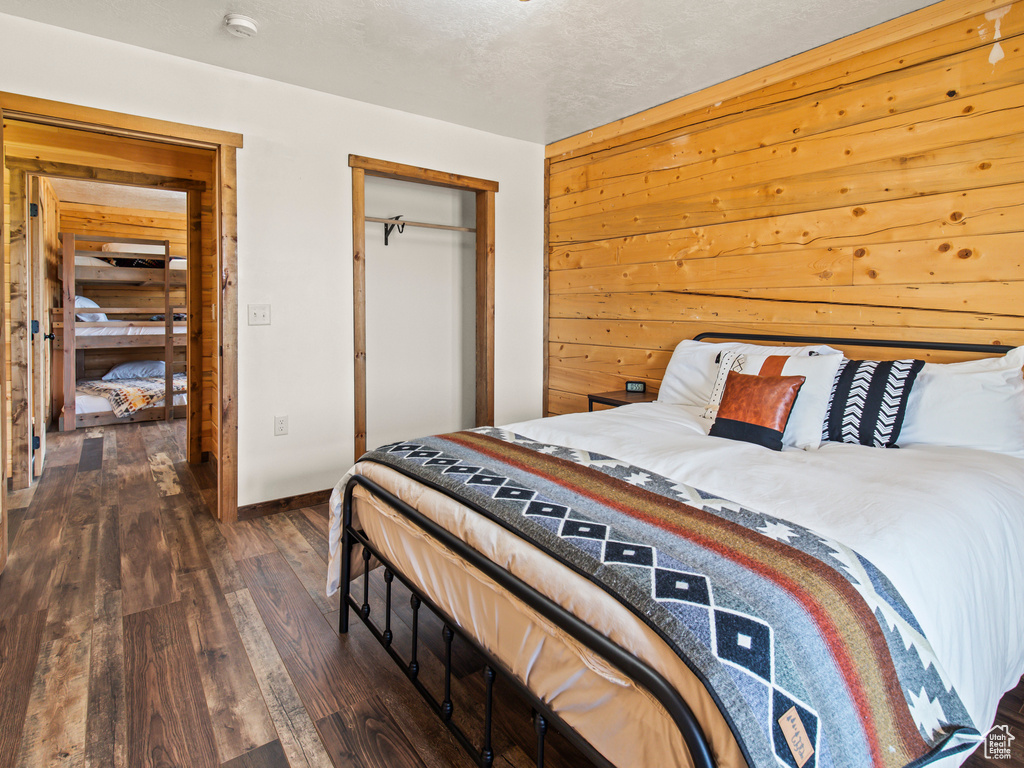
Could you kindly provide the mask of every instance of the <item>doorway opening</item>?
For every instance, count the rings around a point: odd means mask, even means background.
[[[0,361],[0,377],[9,391],[3,419],[4,481],[0,487],[0,570],[5,565],[7,552],[6,489],[27,488],[45,460],[40,432],[56,415],[45,382],[48,366],[37,362],[52,341],[54,315],[40,316],[54,289],[40,266],[33,284],[31,239],[59,241],[52,223],[45,228],[32,217],[32,195],[55,194],[53,183],[98,182],[110,189],[117,186],[174,193],[185,200],[186,231],[171,251],[184,244],[187,267],[183,286],[188,341],[175,359],[186,358],[190,385],[200,390],[189,394],[189,414],[188,459],[207,462],[217,477],[209,505],[220,520],[233,523],[237,515],[237,328],[235,151],[242,146],[241,135],[0,92],[4,162],[5,244],[9,256],[3,275],[11,299],[2,321],[10,342]],[[91,257],[113,264],[119,257],[108,254]],[[143,240],[147,237],[122,237],[128,240]]]

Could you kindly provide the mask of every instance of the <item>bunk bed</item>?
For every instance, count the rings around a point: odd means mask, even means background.
[[[53,395],[62,431],[72,431],[79,427],[181,418],[185,417],[185,373],[175,373],[175,353],[187,344],[187,324],[179,318],[186,308],[175,305],[172,292],[187,285],[183,259],[171,257],[169,241],[60,233],[62,248],[62,307],[54,309],[54,353],[60,355],[62,362],[53,366]],[[85,380],[85,356],[94,350],[120,351],[137,363],[138,352],[152,350],[154,358],[163,363],[162,375],[119,379],[115,381]],[[126,288],[126,294],[143,287],[162,292],[162,311],[154,315],[154,306],[124,306],[102,307],[86,299],[88,309],[82,310],[82,289]],[[101,244],[101,251],[79,249],[81,243]]]

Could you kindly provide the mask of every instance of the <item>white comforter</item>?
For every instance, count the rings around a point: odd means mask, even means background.
[[[662,403],[652,403],[516,423],[505,427],[539,441],[601,452],[758,510],[795,522],[842,542],[870,560],[886,574],[910,606],[980,731],[991,726],[1001,694],[1014,686],[1024,672],[1024,459],[968,449],[922,446],[885,450],[853,445],[826,443],[817,451],[788,450],[778,453],[758,446],[707,436],[705,423],[692,408]]]

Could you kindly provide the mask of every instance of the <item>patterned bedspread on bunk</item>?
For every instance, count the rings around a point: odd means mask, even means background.
[[[387,445],[362,457],[391,467],[453,497],[520,536],[613,595],[666,640],[713,695],[751,766],[841,767],[922,765],[974,746],[980,738],[955,689],[951,688],[915,617],[888,579],[869,562],[842,544],[787,521],[763,514],[603,455],[532,441],[504,430],[486,428]]]
[[[148,377],[146,378],[124,379],[112,381],[94,380],[78,382],[77,389],[81,392],[106,398],[110,403],[114,414],[118,417],[129,416],[164,399],[165,391],[165,377]],[[185,393],[187,385],[187,374],[177,372],[173,377],[173,394]]]

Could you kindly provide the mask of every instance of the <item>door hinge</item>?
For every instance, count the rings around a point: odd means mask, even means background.
[[[38,320],[31,320],[31,333],[33,336],[39,332],[40,328]]]
[[[33,435],[32,444],[33,450],[39,450],[41,447],[41,441],[39,435]]]
[[[29,210],[30,208],[30,217],[34,218],[38,216],[39,212],[38,204],[34,203],[30,203]]]

